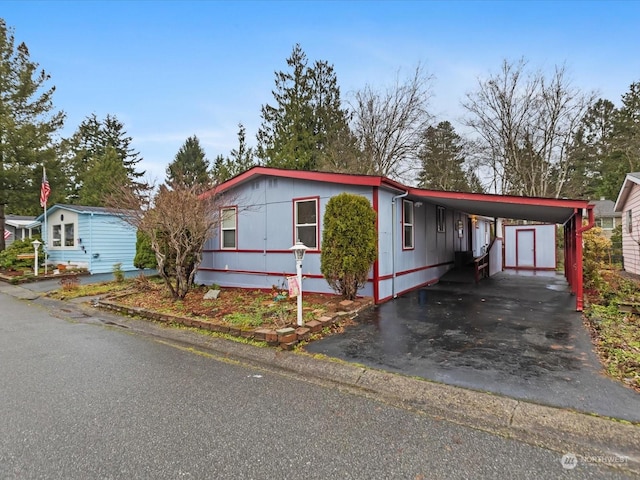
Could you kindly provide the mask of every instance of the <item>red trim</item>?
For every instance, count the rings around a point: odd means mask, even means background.
[[[439,279],[434,279],[424,283],[410,288],[402,291],[396,294],[396,297],[421,288],[435,284],[439,282]],[[378,303],[383,303],[387,301],[394,299],[393,295],[380,299]]]
[[[224,269],[204,267],[200,267],[197,271],[203,271],[223,273],[245,274],[250,275],[275,276],[292,276],[297,274],[294,272],[272,272],[258,271],[244,270]],[[323,275],[319,274],[306,274],[306,273],[302,276],[307,278],[324,279]]]
[[[256,176],[264,175],[271,176],[339,184],[363,186],[380,186],[384,185],[390,188],[402,191],[406,191],[406,187],[401,184],[386,177],[376,176],[322,172],[282,169],[260,166],[256,166],[208,191],[201,195],[202,199],[221,193],[247,181]]]
[[[290,255],[292,254],[291,250],[264,250],[238,249],[234,250],[228,249],[205,249],[201,251],[204,253],[256,253],[263,254],[267,253],[272,254],[285,254]],[[306,254],[317,254],[322,253],[319,251],[307,251]]]
[[[533,197],[506,195],[457,192],[438,191],[406,187],[411,195],[423,196],[435,199],[439,198],[446,199],[492,202],[495,203],[505,203],[527,205],[558,207],[569,208],[587,208],[588,201],[584,200],[557,199],[553,198]]]
[[[253,271],[249,270],[224,269],[207,267],[199,267],[197,271],[202,271],[222,273],[228,273],[248,275],[275,276],[292,276],[297,274],[294,271],[293,273],[280,271],[278,272]],[[320,279],[324,279],[324,276],[321,274],[306,274],[306,273],[302,276],[306,278]],[[366,283],[373,282],[374,279],[368,278]]]
[[[587,210],[588,216],[588,220],[587,225],[582,226],[582,211],[577,209],[575,216],[577,225],[579,225],[576,230],[576,255],[577,259],[576,266],[576,276],[577,280],[576,291],[576,311],[583,311],[584,304],[583,291],[583,264],[582,233],[594,227],[595,222],[593,205],[589,205]]]
[[[293,213],[292,217],[293,221],[293,230],[292,234],[293,238],[293,246],[297,242],[296,233],[297,218],[296,209],[296,202],[303,202],[313,200],[316,202],[316,248],[310,248],[307,253],[320,251],[320,196],[310,196],[306,197],[294,198],[292,200],[292,205]]]
[[[220,249],[223,251],[238,251],[238,205],[230,205],[226,206],[220,207],[219,213],[220,217]],[[223,221],[224,217],[222,211],[230,209],[234,209],[235,213],[235,247],[231,248],[224,248],[223,245],[224,240],[223,235]]]
[[[523,266],[519,266],[519,246],[518,235],[522,232],[533,232],[533,264],[532,268],[535,269],[537,264],[536,251],[536,230],[533,228],[516,228],[515,230],[516,254],[516,263],[515,268],[530,268],[532,267],[527,265]]]
[[[509,266],[504,268],[506,269],[504,270],[516,270],[537,271],[555,271],[556,269],[552,267],[529,267],[521,266],[523,267],[515,266]]]
[[[396,272],[396,277],[410,274],[442,266],[454,264],[453,260],[448,262],[444,262],[437,264],[420,267],[412,269],[399,272]],[[389,275],[380,276],[379,281],[389,280],[393,278],[393,274],[387,274]]]
[[[374,209],[376,215],[375,219],[376,237],[376,249],[378,253],[374,261],[373,268],[373,277],[374,303],[378,304],[379,292],[379,262],[378,258],[379,254],[379,188],[375,185],[372,190],[373,209]]]
[[[409,251],[415,249],[415,213],[414,202],[411,200],[402,199],[402,204],[401,228],[402,232],[402,251]],[[412,208],[413,222],[411,223],[412,231],[412,247],[406,247],[405,236],[405,225],[407,225],[405,221],[405,203],[410,203]]]

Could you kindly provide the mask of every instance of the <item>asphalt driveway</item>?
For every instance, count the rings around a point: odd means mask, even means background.
[[[356,326],[348,328],[345,333],[311,343],[306,350],[381,369],[473,389],[506,395],[513,398],[640,422],[640,394],[605,376],[579,312],[575,312],[575,297],[570,294],[564,278],[554,273],[543,275],[519,275],[502,273],[477,285],[463,282],[454,275],[433,286],[405,295],[361,315]]]

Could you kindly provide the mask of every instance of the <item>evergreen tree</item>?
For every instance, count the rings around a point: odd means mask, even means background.
[[[115,187],[119,187],[132,184],[126,168],[123,164],[116,149],[112,147],[107,147],[106,151],[101,155],[93,157],[89,162],[87,169],[83,176],[84,181],[78,195],[78,204],[89,206],[104,206],[105,202],[105,196],[112,192]]]
[[[172,185],[179,184],[188,188],[195,187],[206,189],[210,184],[210,179],[208,171],[209,167],[209,161],[205,158],[205,153],[200,144],[198,139],[195,135],[187,139],[176,155],[172,163],[169,164],[166,170],[167,174],[167,184]]]
[[[418,154],[422,166],[418,178],[420,187],[434,190],[470,192],[470,187],[464,167],[465,159],[462,139],[455,131],[450,122],[444,120],[435,127],[429,126],[423,134],[423,144]]]
[[[49,75],[30,59],[29,50],[23,42],[16,47],[13,30],[7,26],[4,20],[0,18],[0,231],[4,231],[5,223],[5,211],[13,213],[30,214],[40,213],[39,194],[42,177],[42,165],[47,166],[50,177],[50,183],[53,189],[60,177],[55,155],[54,133],[62,127],[64,119],[64,112],[55,112],[52,100],[55,87],[48,87]],[[5,249],[4,237],[0,235],[0,251]]]
[[[614,121],[613,134],[613,149],[603,168],[603,183],[602,194],[615,200],[627,173],[640,171],[640,81],[630,84],[629,91],[622,96],[622,106],[617,110]]]
[[[570,164],[566,183],[563,188],[563,195],[572,198],[579,198],[592,199],[601,196],[612,198],[608,188],[604,187],[603,177],[608,169],[612,154],[614,133],[614,122],[617,112],[613,103],[604,99],[598,99],[588,110],[580,122],[572,143],[569,156]]]
[[[108,114],[102,121],[94,114],[90,114],[80,125],[72,137],[63,142],[63,151],[66,175],[68,184],[66,190],[68,203],[78,203],[78,196],[84,182],[84,177],[93,159],[103,157],[108,148],[112,148],[126,170],[129,180],[134,184],[139,184],[139,180],[146,172],[136,170],[138,164],[142,159],[139,152],[135,151],[131,145],[133,138],[127,135],[123,124],[114,116]]]
[[[246,130],[242,123],[238,123],[239,130],[237,135],[238,139],[238,148],[231,150],[229,159],[230,175],[234,176],[243,172],[251,168],[256,165],[253,148],[249,147],[246,142]]]
[[[257,134],[257,157],[267,166],[305,170],[315,170],[324,165],[335,163],[335,156],[340,149],[335,147],[338,141],[344,144],[349,132],[347,111],[341,108],[340,92],[333,66],[323,61],[317,61],[309,68],[306,55],[297,43],[291,55],[286,61],[290,71],[286,72],[276,72],[275,88],[273,92],[275,105],[263,105],[261,112],[263,122]]]
[[[216,183],[221,183],[255,166],[256,166],[255,157],[253,149],[246,144],[246,129],[240,122],[238,134],[238,147],[231,150],[229,158],[219,155],[215,158],[211,175]]]
[[[229,159],[220,154],[219,153],[214,160],[211,172],[211,176],[215,184],[219,184],[228,180],[232,177],[229,167],[230,163]]]

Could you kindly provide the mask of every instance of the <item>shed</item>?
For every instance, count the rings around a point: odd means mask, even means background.
[[[56,204],[46,211],[46,230],[43,226],[43,238],[48,258],[48,264],[53,265],[63,264],[86,268],[92,273],[105,273],[112,272],[115,264],[120,263],[123,270],[135,270],[133,263],[136,250],[136,230],[118,215],[102,207]],[[45,224],[45,214],[41,214],[35,221]]]
[[[555,270],[557,261],[556,254],[556,224],[526,224],[524,225],[504,225],[504,268],[509,269],[538,270]]]

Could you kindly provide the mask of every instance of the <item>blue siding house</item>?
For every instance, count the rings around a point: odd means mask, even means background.
[[[117,215],[102,207],[56,204],[47,210],[46,233],[44,229],[44,213],[35,220],[42,223],[43,238],[48,256],[48,264],[54,266],[61,264],[87,268],[91,274],[112,272],[114,264],[121,263],[123,270],[136,270],[133,264],[136,242],[136,230]]]

